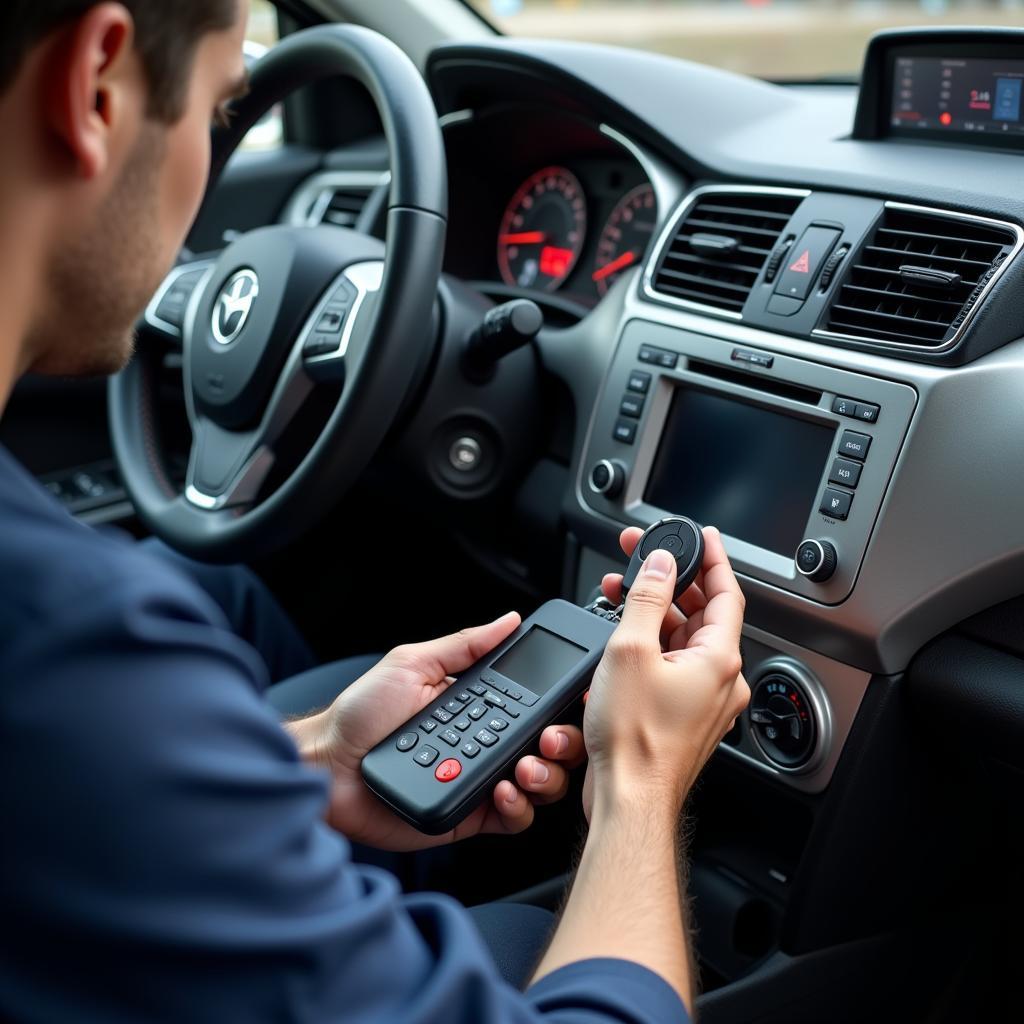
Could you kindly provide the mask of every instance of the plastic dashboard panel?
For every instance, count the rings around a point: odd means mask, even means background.
[[[851,137],[858,91],[855,86],[783,87],[693,63],[632,50],[570,42],[505,39],[484,43],[443,45],[431,54],[427,72],[442,112],[495,93],[484,86],[470,87],[467,81],[519,74],[524,82],[542,82],[568,106],[585,105],[683,173],[711,181],[770,184],[872,197],[1024,223],[1024,193],[1019,186],[1023,155],[1013,152],[895,140],[858,140]],[[965,362],[1024,335],[1024,261],[1016,260],[995,286],[960,346],[951,353],[914,353],[918,362]]]

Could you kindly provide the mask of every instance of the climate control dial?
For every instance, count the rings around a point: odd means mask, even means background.
[[[832,577],[838,565],[838,556],[835,548],[829,541],[809,539],[803,541],[797,550],[795,558],[797,571],[815,582],[823,582]]]

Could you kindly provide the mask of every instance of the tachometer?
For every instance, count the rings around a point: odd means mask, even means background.
[[[577,178],[567,168],[552,166],[543,169],[530,176],[518,189],[506,209],[500,225],[497,253],[499,269],[503,280],[508,285],[552,291],[559,287],[573,270],[582,248],[586,230],[586,204],[584,194]]]
[[[619,274],[642,257],[655,226],[656,216],[656,202],[653,188],[648,183],[632,189],[616,205],[602,231],[598,244],[594,270],[591,276],[600,295],[604,295]]]

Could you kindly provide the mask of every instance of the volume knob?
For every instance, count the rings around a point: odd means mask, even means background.
[[[596,493],[601,494],[608,498],[614,498],[621,492],[625,481],[625,471],[621,463],[612,460],[602,459],[593,465],[590,475],[589,481],[591,489]]]
[[[835,548],[830,542],[821,540],[807,539],[800,544],[795,557],[796,567],[799,573],[815,582],[824,582],[833,576],[838,564],[838,556]]]

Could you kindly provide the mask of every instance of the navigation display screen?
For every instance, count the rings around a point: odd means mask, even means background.
[[[1024,107],[1022,93],[1024,82],[1024,59],[1002,59],[896,55],[893,60],[890,133],[931,138],[954,137],[957,142],[972,141],[984,144],[1024,145]]]
[[[713,525],[728,535],[782,555],[792,556],[803,537],[833,444],[835,428],[732,399],[682,387],[675,393],[644,497],[647,503],[672,513],[686,515],[705,525]]]

